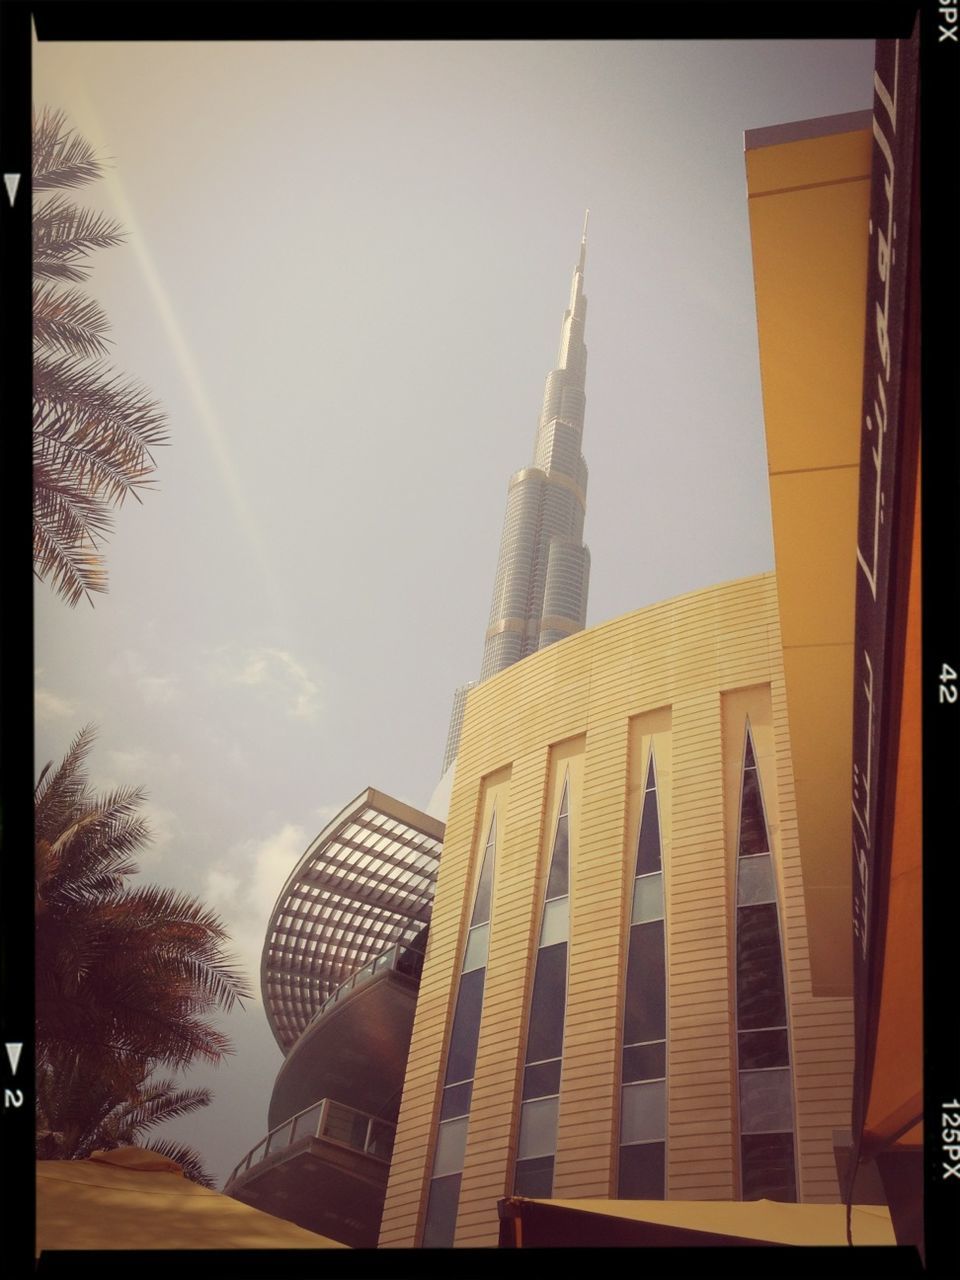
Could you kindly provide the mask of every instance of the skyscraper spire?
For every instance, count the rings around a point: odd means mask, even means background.
[[[562,324],[557,366],[547,377],[535,442],[533,465],[515,473],[509,482],[506,513],[480,674],[481,683],[527,655],[583,628],[585,622],[590,553],[582,541],[588,471],[580,448],[584,420],[587,353],[584,338],[587,300],[583,293],[588,213],[587,209],[568,305]],[[457,689],[444,760],[444,772],[456,755],[466,694],[472,684]]]

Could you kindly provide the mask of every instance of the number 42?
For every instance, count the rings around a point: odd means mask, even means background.
[[[939,699],[940,703],[956,703],[958,695],[956,682],[957,674],[952,667],[944,662],[940,676]]]

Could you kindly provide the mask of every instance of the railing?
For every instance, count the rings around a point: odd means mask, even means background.
[[[315,1137],[347,1147],[387,1164],[391,1158],[396,1125],[329,1099],[322,1099],[275,1128],[236,1166],[228,1179],[228,1183],[266,1158],[307,1138]]]
[[[315,1022],[348,994],[378,974],[386,970],[392,970],[419,979],[422,971],[424,956],[422,946],[408,943],[397,943],[357,970],[328,997],[313,1016],[311,1023]]]

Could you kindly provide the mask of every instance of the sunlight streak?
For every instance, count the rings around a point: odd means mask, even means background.
[[[275,618],[280,616],[281,604],[275,586],[276,575],[269,561],[261,531],[251,509],[230,451],[228,439],[209,395],[162,278],[156,267],[135,213],[117,169],[107,165],[103,178],[128,237],[123,243],[135,256],[213,456],[236,519],[246,537],[263,580],[264,593],[270,598]],[[79,131],[101,155],[113,155],[89,95],[81,90],[77,95],[75,108],[72,113]]]

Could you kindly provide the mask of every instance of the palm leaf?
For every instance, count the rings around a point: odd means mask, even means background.
[[[58,194],[34,206],[32,225],[34,275],[38,278],[68,279],[78,281],[88,278],[91,268],[82,260],[94,250],[118,245],[124,242],[125,233],[119,223],[101,212],[78,206]]]
[[[56,347],[67,353],[90,359],[105,354],[108,345],[103,335],[109,330],[109,323],[105,314],[96,302],[74,289],[58,290],[49,284],[34,286],[33,301],[33,330],[34,340],[40,348]]]
[[[34,573],[39,580],[49,582],[53,589],[72,607],[91,592],[106,592],[108,588],[107,571],[103,560],[83,530],[72,524],[64,512],[51,521],[44,520],[43,515],[35,516],[33,539]]]
[[[32,175],[33,190],[80,186],[97,179],[103,175],[103,163],[96,155],[91,145],[71,128],[63,111],[45,108],[34,119]]]
[[[156,1140],[147,1144],[146,1148],[175,1161],[181,1168],[185,1177],[210,1190],[216,1190],[216,1182],[205,1172],[201,1157],[190,1147],[167,1140]]]
[[[52,358],[41,355],[34,361],[34,401],[41,409],[55,407],[61,412],[45,422],[48,434],[68,435],[72,433],[93,445],[97,435],[105,436],[110,447],[116,448],[123,444],[145,450],[168,443],[165,414],[158,404],[134,383],[110,371],[101,371],[68,354]]]

